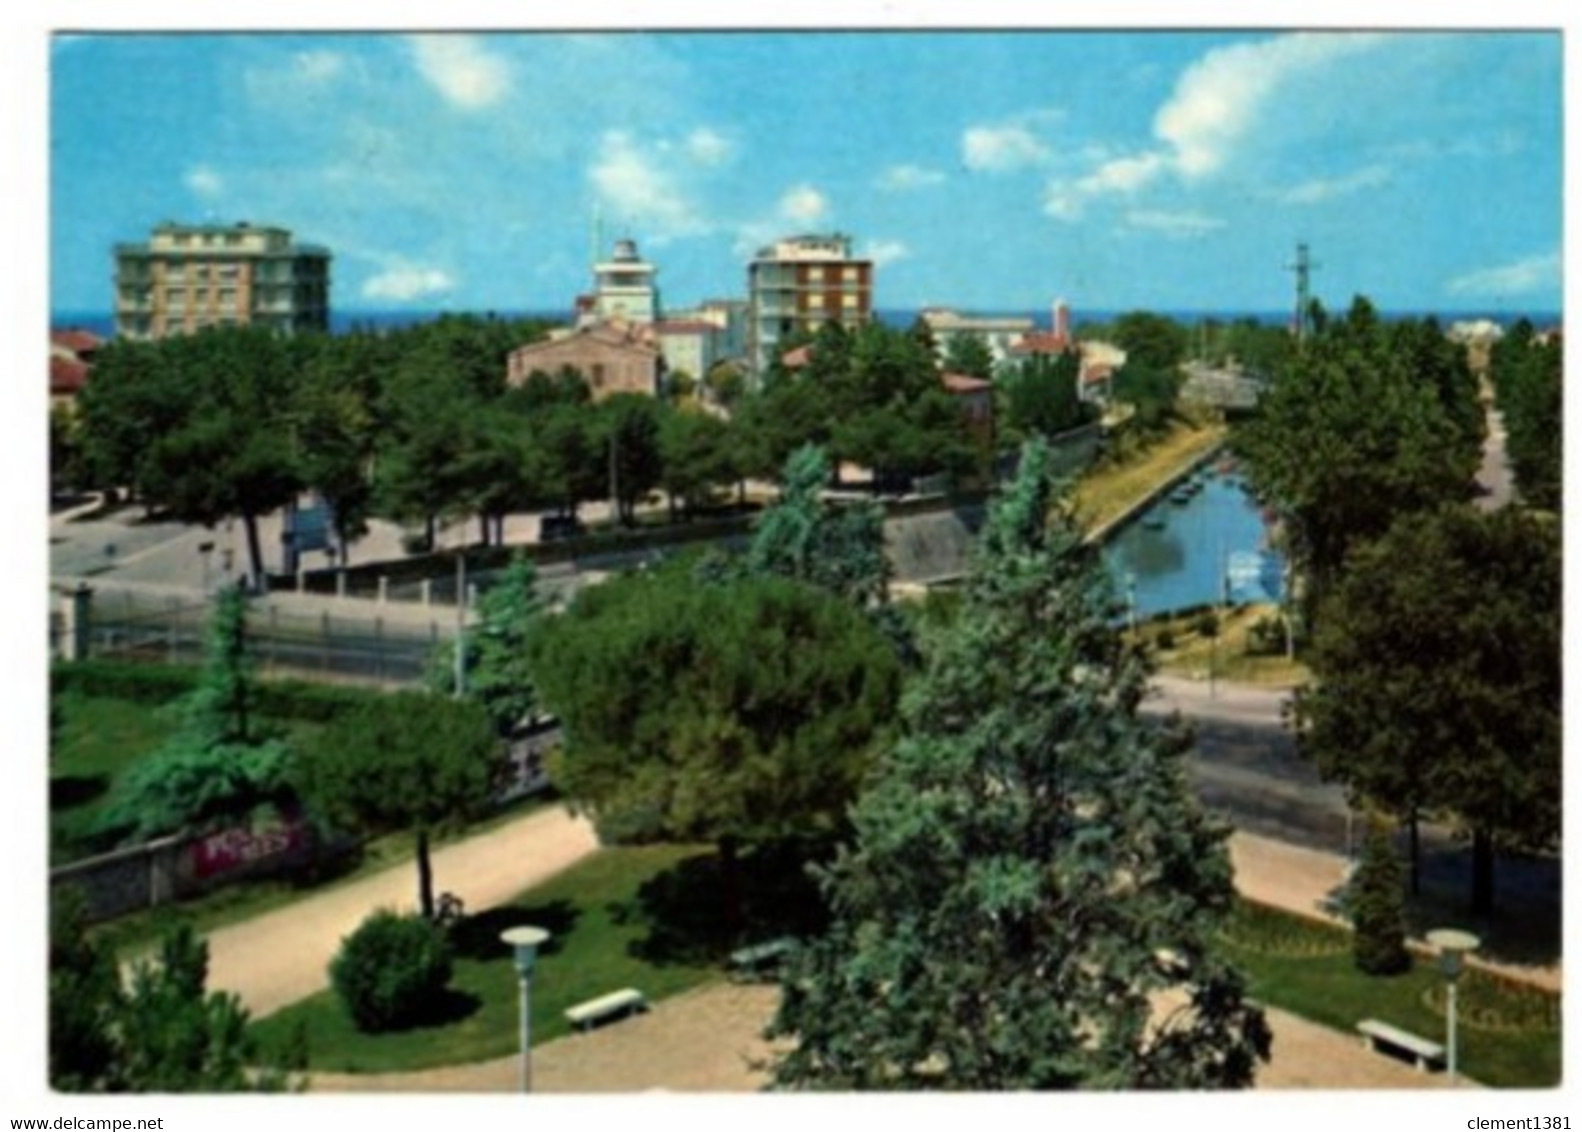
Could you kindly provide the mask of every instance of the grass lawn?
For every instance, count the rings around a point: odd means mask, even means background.
[[[52,705],[58,720],[50,750],[50,824],[51,864],[61,864],[88,854],[84,841],[120,777],[141,758],[161,745],[174,729],[174,718],[158,708],[125,700],[85,696],[67,692]]]
[[[1376,1018],[1435,1041],[1444,1041],[1445,1021],[1441,1004],[1445,982],[1433,959],[1416,954],[1410,971],[1394,977],[1364,976],[1352,963],[1350,931],[1244,902],[1221,944],[1248,978],[1254,999],[1352,1035],[1361,1019]],[[1472,969],[1459,984],[1458,1069],[1484,1085],[1511,1088],[1556,1087],[1562,1071],[1558,997]]]
[[[1275,605],[1256,604],[1233,608],[1219,617],[1219,631],[1216,638],[1204,637],[1196,629],[1197,614],[1152,618],[1138,625],[1137,636],[1148,645],[1162,673],[1206,681],[1211,667],[1216,678],[1237,683],[1271,687],[1293,687],[1307,682],[1311,673],[1300,659],[1287,660],[1284,655],[1250,655],[1247,648],[1248,632],[1254,624],[1266,618],[1278,619],[1278,609]],[[1173,643],[1168,649],[1159,645],[1162,630]]]
[[[1083,476],[1076,485],[1075,500],[1079,521],[1089,532],[1098,531],[1114,521],[1163,483],[1177,475],[1201,456],[1224,441],[1228,431],[1223,424],[1206,424],[1198,426],[1178,421],[1166,436],[1142,453],[1119,464],[1102,466]]]
[[[491,1059],[516,1053],[518,1040],[518,982],[509,950],[498,937],[507,927],[535,923],[553,933],[540,954],[533,981],[532,1024],[535,1043],[569,1033],[563,1010],[577,1003],[623,987],[634,986],[654,1001],[720,977],[722,952],[710,955],[711,948],[675,946],[670,930],[655,921],[656,894],[668,888],[665,881],[711,855],[698,847],[656,846],[606,849],[501,907],[469,917],[456,931],[454,971],[449,1002],[431,1025],[371,1036],[357,1031],[332,990],[323,991],[255,1023],[251,1029],[267,1049],[289,1041],[299,1027],[307,1036],[311,1069],[354,1072],[393,1072]],[[692,889],[693,899],[713,899],[711,886]]]

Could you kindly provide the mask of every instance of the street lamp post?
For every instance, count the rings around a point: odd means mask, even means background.
[[[1427,941],[1439,951],[1441,968],[1447,979],[1447,1077],[1449,1084],[1455,1084],[1457,1069],[1457,981],[1463,969],[1464,957],[1477,949],[1481,941],[1475,934],[1456,929],[1438,929],[1427,933]]]
[[[513,951],[515,965],[519,978],[521,1088],[524,1093],[531,1092],[530,1036],[531,1032],[530,1015],[531,1000],[530,993],[532,974],[538,947],[549,939],[549,932],[536,926],[521,925],[504,931],[500,937]]]

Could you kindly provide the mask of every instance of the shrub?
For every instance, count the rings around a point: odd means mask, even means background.
[[[1208,638],[1217,637],[1219,630],[1218,618],[1213,611],[1205,611],[1197,616],[1193,623],[1194,631],[1203,637]]]
[[[1406,932],[1405,905],[1402,870],[1388,836],[1379,825],[1370,828],[1364,843],[1362,857],[1349,884],[1348,903],[1355,930],[1353,952],[1356,966],[1365,973],[1373,975],[1394,975],[1408,970],[1412,962],[1405,945]]]
[[[453,973],[449,945],[442,931],[418,915],[402,916],[386,908],[370,914],[344,942],[330,966],[331,983],[357,1028],[368,1033],[402,1028],[420,1021],[434,1012]]]
[[[1159,628],[1155,636],[1155,644],[1161,650],[1166,651],[1174,649],[1176,645],[1175,633],[1168,624]]]

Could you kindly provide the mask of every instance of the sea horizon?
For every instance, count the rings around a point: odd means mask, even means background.
[[[573,316],[565,310],[525,309],[489,310],[459,310],[435,308],[354,308],[330,311],[330,334],[342,334],[361,329],[388,330],[434,321],[446,316],[539,320],[559,324],[569,324]],[[1293,317],[1291,310],[1150,310],[1140,307],[1087,309],[1070,307],[1071,325],[1079,330],[1083,325],[1107,324],[1126,313],[1145,311],[1191,327],[1210,322],[1226,325],[1250,319],[1262,325],[1286,325]],[[1501,311],[1465,308],[1433,310],[1379,310],[1380,317],[1386,321],[1432,318],[1447,326],[1453,322],[1486,319],[1506,328],[1525,318],[1538,328],[1562,323],[1562,312],[1542,310]],[[1031,319],[1036,329],[1050,329],[1052,307],[1019,310],[991,309],[977,310],[932,304],[921,307],[877,308],[874,314],[887,326],[902,328],[911,325],[924,309],[949,309],[969,318]],[[50,330],[83,330],[106,339],[114,337],[114,315],[107,311],[69,309],[51,310]]]

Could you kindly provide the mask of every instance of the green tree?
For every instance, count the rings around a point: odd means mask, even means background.
[[[88,938],[81,898],[69,888],[64,898],[52,899],[50,910],[49,961],[49,1081],[56,1090],[79,1092],[108,1088],[116,1079],[115,1021],[123,1007],[124,998],[115,959]]]
[[[536,571],[532,561],[519,553],[478,599],[476,626],[464,633],[462,691],[483,705],[500,736],[507,736],[536,716],[539,704],[529,658],[531,642],[544,614],[544,603],[536,588]],[[447,642],[438,649],[428,677],[430,689],[442,695],[456,690],[455,645]]]
[[[651,397],[633,393],[616,393],[599,406],[604,443],[610,463],[612,484],[620,522],[627,527],[635,525],[637,504],[661,483],[663,465],[660,450],[660,428],[663,414],[674,411]]]
[[[298,761],[298,790],[324,820],[371,833],[411,830],[415,835],[419,910],[432,920],[435,905],[429,847],[433,833],[477,816],[490,804],[502,762],[494,723],[483,706],[473,701],[448,699],[421,692],[404,691],[386,695],[339,716],[304,746]]]
[[[1075,351],[1067,351],[1057,356],[1036,354],[1007,367],[1001,382],[1004,393],[1006,423],[1016,433],[1029,438],[1035,435],[1047,438],[1085,423],[1092,415],[1080,399],[1078,386],[1080,355]]]
[[[1507,453],[1520,495],[1529,505],[1551,511],[1560,509],[1563,481],[1562,439],[1563,435],[1563,345],[1559,337],[1539,342],[1530,323],[1522,320],[1491,349],[1490,376],[1507,430]]]
[[[206,992],[208,949],[187,924],[170,931],[161,940],[157,958],[134,963],[124,987],[113,957],[84,934],[79,912],[67,911],[52,925],[50,959],[50,1080],[53,1087],[65,1092],[203,1092],[274,1091],[294,1084],[279,1068],[259,1064],[266,1059],[247,1032],[248,1014],[234,994]]]
[[[724,421],[708,412],[695,410],[681,410],[666,414],[661,418],[658,440],[662,467],[661,482],[674,503],[679,499],[687,515],[707,504],[714,489],[736,483],[740,476],[740,462],[736,454],[732,430]]]
[[[1405,946],[1406,932],[1404,877],[1389,836],[1381,823],[1370,823],[1359,862],[1348,886],[1348,904],[1354,930],[1353,955],[1356,966],[1369,975],[1391,975],[1404,972],[1411,967],[1411,957]]]
[[[140,485],[148,501],[164,508],[177,520],[210,526],[227,517],[241,518],[247,540],[249,575],[255,585],[264,574],[257,520],[293,501],[305,485],[292,420],[298,381],[308,351],[317,347],[310,339],[294,340],[254,327],[227,327],[163,340],[157,345],[172,382],[184,392],[184,412],[174,421],[141,421],[146,452],[141,461]]]
[[[185,829],[209,827],[240,818],[258,806],[286,804],[292,796],[289,780],[291,749],[261,726],[256,706],[257,691],[246,624],[246,598],[237,588],[226,588],[217,595],[208,630],[207,656],[197,686],[177,704],[178,728],[164,746],[132,767],[118,786],[99,823],[101,832],[130,843]]]
[[[799,580],[829,591],[860,608],[887,600],[890,569],[884,550],[883,512],[876,504],[837,505],[826,502],[821,495],[829,479],[829,463],[820,449],[808,444],[795,451],[784,464],[779,499],[765,509],[758,522],[745,556],[745,570],[754,576],[777,576]]]
[[[1185,357],[1189,339],[1187,328],[1165,316],[1146,311],[1131,311],[1118,316],[1108,330],[1108,336],[1127,354],[1127,362],[1149,371],[1173,373]]]
[[[1315,680],[1297,695],[1298,742],[1324,775],[1404,821],[1413,833],[1413,868],[1416,872],[1415,820],[1423,813],[1449,811],[1472,832],[1472,911],[1486,914],[1493,905],[1493,853],[1497,845],[1541,849],[1554,845],[1560,831],[1560,542],[1553,524],[1510,508],[1486,515],[1463,505],[1404,516],[1384,537],[1355,553],[1337,585],[1318,610],[1309,661]]]
[[[1257,415],[1233,433],[1233,442],[1246,460],[1254,487],[1282,513],[1288,548],[1304,575],[1303,613],[1307,621],[1352,548],[1381,536],[1400,515],[1468,497],[1478,456],[1452,418],[1446,414],[1441,390],[1414,370],[1412,352],[1394,348],[1369,303],[1360,297],[1344,319],[1324,320],[1324,329],[1308,341],[1292,368],[1278,377],[1262,397]]]
[[[381,423],[379,405],[382,372],[393,363],[393,355],[385,340],[374,334],[354,333],[326,339],[307,362],[298,395],[296,432],[302,455],[302,471],[305,482],[327,502],[333,515],[335,539],[344,563],[349,563],[351,543],[366,533],[373,506],[373,481],[371,473]]]
[[[1148,675],[1140,657],[1119,642],[1103,570],[1066,514],[1049,521],[1055,502],[1046,446],[1025,448],[1016,481],[993,509],[959,615],[930,650],[929,667],[904,698],[902,736],[853,810],[854,840],[819,877],[834,920],[828,933],[794,954],[783,977],[781,1006],[768,1034],[795,1043],[773,1070],[780,1087],[827,1089],[985,1089],[1238,1087],[1248,1085],[1271,1040],[1261,1012],[1244,999],[1241,979],[1221,958],[1213,937],[1234,896],[1224,835],[1197,810],[1181,766],[1182,743],[1136,717]]]
[[[623,577],[580,593],[567,613],[546,623],[534,647],[535,672],[545,700],[564,726],[564,747],[552,775],[573,805],[591,814],[603,838],[614,841],[709,841],[718,845],[728,893],[733,892],[738,847],[798,837],[828,837],[839,828],[892,713],[899,671],[891,649],[859,612],[827,593],[780,578],[734,578],[699,586],[688,568],[674,568]]]
[[[992,351],[982,336],[976,333],[968,332],[953,334],[947,345],[942,365],[944,372],[962,374],[986,380],[992,379],[994,368],[994,357]]]

